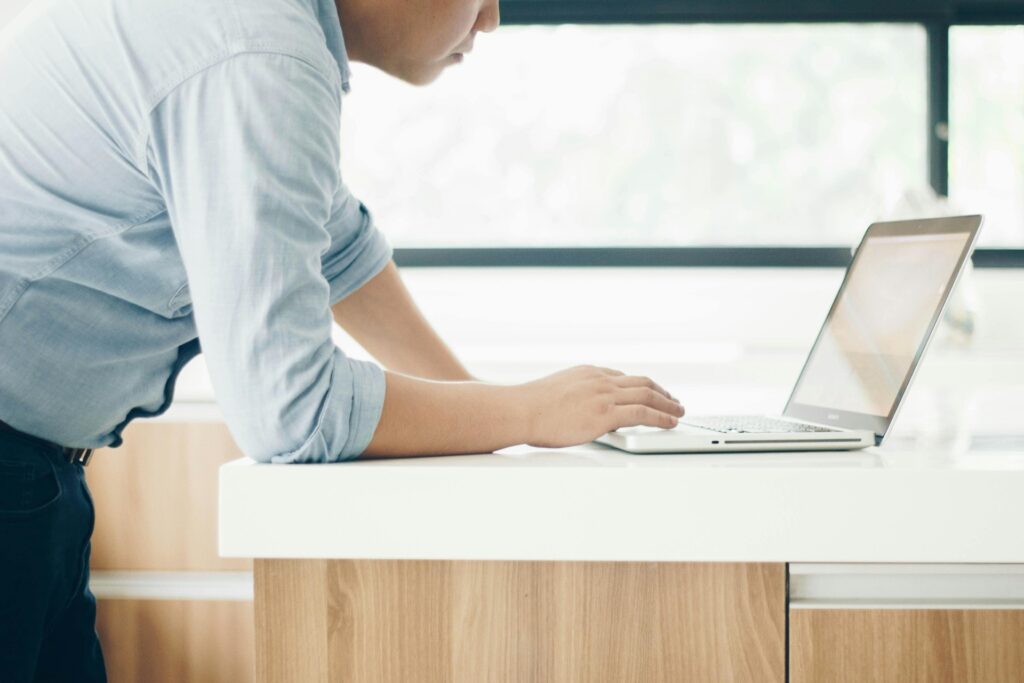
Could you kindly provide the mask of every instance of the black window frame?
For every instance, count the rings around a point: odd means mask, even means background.
[[[927,49],[927,170],[929,183],[938,194],[948,196],[949,84],[949,32],[952,26],[967,25],[995,26],[1024,24],[1024,0],[850,0],[829,2],[825,0],[501,0],[503,25],[611,24],[804,23],[917,23],[925,29]],[[395,262],[402,267],[812,267],[845,267],[850,262],[851,250],[845,247],[757,246],[692,247],[432,248],[395,248]],[[1024,248],[979,248],[972,257],[976,268],[1024,268]]]

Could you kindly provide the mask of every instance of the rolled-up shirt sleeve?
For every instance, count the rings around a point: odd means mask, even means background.
[[[353,290],[383,267],[391,251],[365,211],[341,183],[338,165],[341,90],[335,76],[299,58],[275,53],[244,53],[210,66],[173,89],[151,112],[148,149],[149,175],[162,193],[187,276],[196,327],[216,395],[232,435],[247,456],[269,463],[329,462],[354,458],[367,448],[380,418],[386,388],[382,369],[373,363],[348,358],[332,343],[330,303]]]
[[[330,285],[330,301],[332,305],[352,293],[383,270],[393,256],[393,248],[382,233],[376,227],[372,215],[365,205],[351,194],[342,182],[335,193],[331,217],[326,226],[331,237],[331,247],[323,257],[322,270]]]

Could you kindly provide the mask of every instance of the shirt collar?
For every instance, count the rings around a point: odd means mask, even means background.
[[[336,5],[334,0],[316,0],[317,6],[317,18],[325,35],[327,47],[337,62],[341,79],[342,90],[347,93],[350,89],[349,82],[350,72],[348,58]]]

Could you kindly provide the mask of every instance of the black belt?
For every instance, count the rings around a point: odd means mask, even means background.
[[[20,431],[0,420],[0,430],[10,431],[21,436],[58,448],[67,460],[68,462],[73,464],[77,463],[84,466],[88,464],[94,450],[90,448],[78,448],[64,447],[53,442],[30,435]]]

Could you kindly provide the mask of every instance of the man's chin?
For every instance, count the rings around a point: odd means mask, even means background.
[[[397,72],[391,72],[391,75],[405,82],[415,86],[424,86],[436,81],[444,69],[444,64],[432,64],[430,65],[405,68]]]

